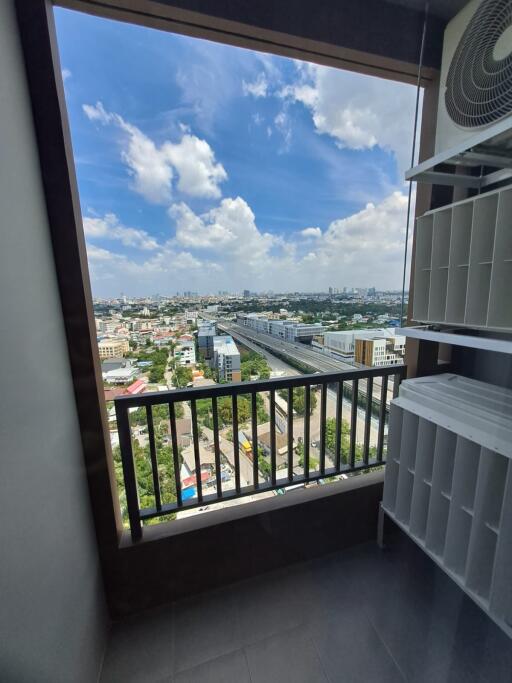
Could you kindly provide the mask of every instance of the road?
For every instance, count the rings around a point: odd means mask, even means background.
[[[264,348],[246,338],[238,337],[239,344],[250,350],[252,350],[263,356],[267,361],[272,371],[276,374],[284,376],[301,375],[300,371],[290,365],[284,361],[272,354]]]
[[[325,356],[320,352],[314,350],[301,343],[287,342],[269,335],[255,332],[246,327],[231,323],[218,321],[217,325],[219,329],[229,334],[236,340],[245,345],[251,344],[252,348],[260,353],[265,352],[266,357],[272,357],[274,362],[280,360],[271,354],[272,351],[279,354],[307,365],[314,371],[323,372],[333,372],[352,371],[356,369],[364,369],[365,366],[352,364]],[[382,381],[380,377],[375,377],[373,384],[373,395],[375,400],[380,400]],[[388,402],[392,400],[394,380],[392,375],[388,380]],[[366,397],[366,380],[359,380],[359,391],[361,396]],[[282,361],[282,365],[288,374],[301,374]]]
[[[289,342],[279,339],[270,335],[259,333],[246,327],[227,322],[218,322],[218,328],[244,343],[248,340],[269,351],[280,354],[304,364],[311,368],[312,371],[327,372],[347,370],[354,370],[357,366],[331,358],[309,348],[305,344]]]

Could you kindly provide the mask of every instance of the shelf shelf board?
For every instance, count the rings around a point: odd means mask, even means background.
[[[452,499],[451,493],[441,490],[441,495],[446,499],[450,501],[451,501],[451,497]]]
[[[474,514],[474,510],[473,509],[468,507],[469,506],[461,505],[461,509],[466,513],[471,516],[475,515]]]
[[[409,327],[399,328],[396,333],[411,338],[422,339],[456,346],[460,346],[503,353],[512,354],[512,339],[510,340],[491,337],[476,336],[460,332],[457,332],[456,328],[451,328],[440,330],[434,330],[427,326]]]
[[[410,180],[435,184],[480,189],[504,180],[512,178],[512,128],[510,120],[505,118],[466,139],[461,143],[439,153],[405,172],[405,179]],[[435,170],[440,163],[455,167],[470,169],[483,166],[499,169],[482,175],[472,175],[471,172],[465,173],[451,173]]]
[[[483,596],[475,590],[469,588],[465,579],[461,577],[458,573],[446,566],[443,558],[437,553],[428,548],[423,540],[415,534],[411,533],[409,527],[395,517],[394,512],[384,508],[385,513],[406,533],[410,536],[413,541],[444,571],[453,579],[456,583],[476,604],[480,606],[497,625],[504,630],[508,637],[512,637],[512,625],[506,621],[499,615],[490,610],[490,601],[487,596]]]

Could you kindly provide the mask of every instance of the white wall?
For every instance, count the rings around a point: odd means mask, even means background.
[[[0,5],[0,318],[1,322],[0,499],[0,680],[4,683],[17,682],[96,682],[104,646],[106,619],[68,359],[28,97],[13,7],[13,0],[1,0]]]

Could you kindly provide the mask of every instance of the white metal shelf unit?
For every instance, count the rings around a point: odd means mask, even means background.
[[[428,212],[417,219],[413,308],[413,320],[417,322],[463,326],[479,329],[488,329],[507,332],[512,331],[512,225],[512,188],[505,188]]]
[[[512,391],[453,375],[440,375],[402,382],[399,396],[391,406],[383,508],[415,541],[441,567],[512,637]]]

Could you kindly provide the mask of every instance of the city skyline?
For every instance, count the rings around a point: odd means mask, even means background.
[[[357,283],[356,287],[401,288],[407,202],[403,176],[410,155],[415,89],[411,86],[107,20],[56,8],[56,21],[94,297],[111,297],[122,291],[133,297],[152,291],[271,290],[278,291],[327,291],[336,278]]]

